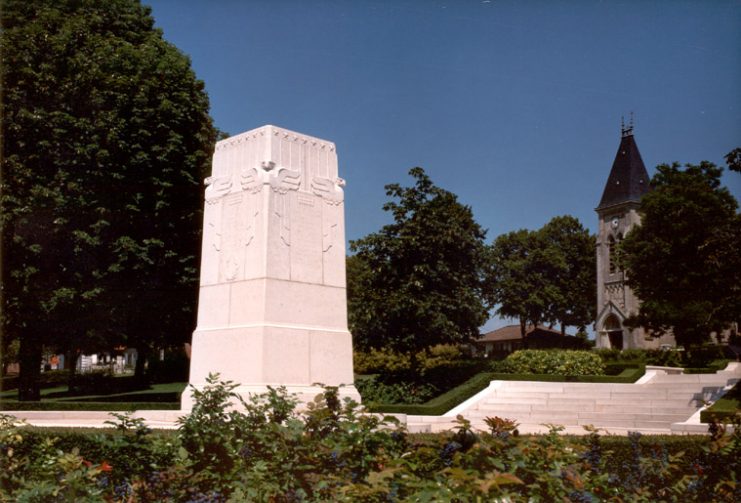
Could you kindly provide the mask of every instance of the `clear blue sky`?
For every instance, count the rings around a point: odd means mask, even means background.
[[[619,143],[621,116],[635,112],[635,137],[650,175],[656,164],[673,161],[696,162],[705,159],[721,164],[726,153],[741,144],[741,1],[549,1],[383,0],[371,1],[146,0],[166,38],[190,56],[196,75],[206,83],[216,126],[234,135],[269,123],[336,142],[342,177],[346,179],[346,223],[349,241],[379,229],[389,218],[380,208],[386,200],[383,185],[394,182],[409,183],[407,171],[421,165],[436,184],[457,194],[472,210],[491,240],[502,233],[521,228],[538,229],[555,215],[572,214],[594,233],[597,223],[595,211]],[[741,199],[741,174],[726,174],[725,184]]]

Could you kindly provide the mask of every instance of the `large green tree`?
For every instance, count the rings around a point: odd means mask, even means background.
[[[552,218],[539,232],[544,246],[550,248],[553,254],[561,257],[554,277],[547,278],[554,283],[556,294],[551,303],[548,317],[560,323],[563,335],[567,326],[574,326],[584,331],[587,325],[594,321],[596,314],[596,266],[595,239],[574,216],[567,215]]]
[[[163,39],[147,8],[132,0],[4,0],[2,10],[2,151],[2,314],[3,336],[20,339],[21,374],[20,399],[38,399],[37,379],[42,343],[70,349],[90,349],[91,345],[127,343],[145,354],[152,344],[186,340],[193,324],[193,308],[196,302],[201,198],[200,180],[206,175],[215,135],[208,113],[208,100],[203,87],[191,70],[188,58]]]
[[[380,230],[352,243],[350,248],[357,253],[349,262],[349,304],[351,327],[356,345],[362,348],[387,346],[403,351],[427,347],[435,344],[464,342],[478,336],[478,329],[486,321],[487,305],[483,277],[486,261],[485,232],[475,221],[471,209],[459,202],[454,194],[434,185],[422,168],[413,168],[410,173],[415,183],[410,187],[393,184],[386,186],[386,194],[394,199],[384,205],[384,210],[390,212],[395,221]]]
[[[626,271],[628,283],[642,301],[639,313],[630,320],[631,324],[644,326],[657,336],[671,329],[678,343],[685,345],[700,343],[708,339],[710,332],[727,328],[730,323],[741,319],[741,254],[738,247],[741,242],[741,216],[737,213],[738,203],[720,181],[722,169],[708,162],[697,165],[659,165],[652,181],[653,190],[644,196],[641,202],[641,224],[632,230],[623,241],[620,248],[620,259]]]
[[[493,300],[497,305],[497,315],[518,319],[523,338],[528,324],[536,325],[540,323],[561,324],[563,334],[567,325],[584,327],[594,319],[595,301],[595,265],[594,240],[575,217],[561,216],[554,218],[538,231],[523,230],[514,231],[499,236],[491,246],[491,263],[488,276],[493,293]]]

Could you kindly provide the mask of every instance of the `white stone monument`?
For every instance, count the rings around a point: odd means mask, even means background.
[[[209,373],[218,372],[222,378],[241,384],[235,391],[247,399],[248,394],[264,392],[268,386],[283,385],[307,402],[322,390],[314,384],[341,385],[340,394],[361,401],[353,384],[352,340],[347,325],[343,181],[338,175],[337,155],[334,143],[268,125],[218,142],[214,153],[212,176],[206,179],[203,240],[197,328],[193,336],[189,384],[201,390]],[[182,405],[184,410],[191,410],[193,404],[190,391],[185,389]]]

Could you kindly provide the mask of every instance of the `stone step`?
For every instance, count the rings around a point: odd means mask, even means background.
[[[740,377],[737,373],[727,373],[710,374],[689,374],[667,375],[656,375],[649,383],[698,383],[702,384],[707,383],[716,383],[725,385],[737,382]]]
[[[583,415],[613,417],[620,417],[626,414],[636,417],[661,416],[673,416],[673,419],[683,420],[695,413],[697,409],[693,407],[644,406],[637,408],[628,408],[609,404],[603,405],[593,404],[589,406],[573,407],[555,402],[544,404],[500,404],[494,403],[480,404],[466,412],[476,417],[494,416],[505,417],[514,416],[552,414],[567,415]]]
[[[516,411],[498,408],[482,408],[469,411],[470,417],[487,417],[487,415],[497,415],[501,417],[503,412],[514,414],[518,417],[533,417],[546,418],[550,416],[557,417],[585,419],[599,419],[650,420],[672,422],[684,420],[692,414],[692,411],[667,412],[653,411],[637,411],[615,412],[563,409],[556,408],[523,410]]]
[[[511,398],[549,398],[562,396],[577,399],[611,398],[616,397],[623,397],[630,398],[638,396],[649,396],[664,397],[672,395],[682,396],[692,394],[690,389],[682,393],[677,390],[655,389],[637,389],[618,391],[588,390],[584,390],[577,392],[516,392],[508,391],[504,392],[500,391],[490,393],[488,396],[492,397]]]
[[[519,398],[511,397],[513,398],[505,397],[506,398],[495,397],[489,398],[485,398],[483,403],[513,404],[528,404],[539,403],[543,404],[547,403],[547,398],[531,398],[525,397]]]

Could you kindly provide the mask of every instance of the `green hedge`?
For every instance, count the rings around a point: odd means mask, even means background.
[[[374,404],[368,407],[371,412],[402,413],[416,415],[441,415],[487,387],[492,380],[496,379],[493,373],[480,373],[473,377],[459,386],[423,404]]]
[[[496,380],[538,381],[541,382],[571,382],[594,383],[633,383],[645,374],[645,366],[641,366],[634,368],[627,368],[617,375],[590,375],[572,376],[541,374],[522,374],[496,373],[492,374]]]
[[[401,413],[413,415],[441,415],[445,413],[487,387],[492,380],[538,381],[543,382],[570,382],[603,383],[633,383],[645,374],[645,366],[641,365],[640,367],[624,369],[618,376],[565,376],[541,374],[516,374],[487,372],[478,374],[461,385],[423,404],[372,404],[368,408],[371,412],[394,413]]]
[[[39,386],[43,389],[67,384],[69,380],[69,370],[51,370],[43,372],[39,375]],[[5,376],[0,379],[0,391],[8,391],[18,389],[19,377],[17,376]]]
[[[725,369],[730,361],[731,360],[725,359],[716,359],[711,362],[707,366],[699,367],[687,367],[683,370],[685,374],[693,374],[714,373]]]
[[[31,411],[35,410],[50,411],[123,411],[148,410],[180,410],[180,402],[79,402],[49,401],[31,402],[3,399],[0,403],[0,411]]]

